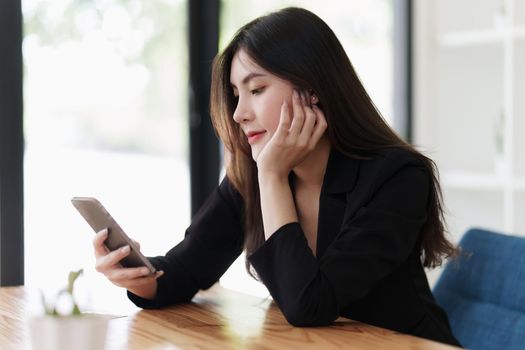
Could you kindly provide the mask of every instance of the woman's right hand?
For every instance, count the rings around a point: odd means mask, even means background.
[[[121,266],[119,262],[130,253],[130,246],[125,246],[111,252],[104,244],[108,234],[107,228],[97,233],[93,240],[93,244],[96,260],[96,264],[95,269],[106,277],[110,281],[117,286],[127,289],[134,294],[147,299],[154,299],[157,291],[157,283],[156,279],[163,275],[164,271],[158,271],[151,276],[149,269],[145,267],[126,268]],[[133,241],[139,248],[140,246],[137,241]]]

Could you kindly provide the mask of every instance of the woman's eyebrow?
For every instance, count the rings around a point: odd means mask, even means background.
[[[244,85],[246,84],[252,79],[256,77],[266,76],[265,74],[261,73],[251,72],[253,73],[250,73],[242,79],[241,83]],[[234,85],[231,81],[230,83],[233,88],[236,88],[235,83]]]

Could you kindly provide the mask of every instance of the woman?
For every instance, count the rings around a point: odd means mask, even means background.
[[[141,308],[154,308],[191,300],[197,291],[212,286],[244,249],[247,254],[247,271],[263,282],[289,322],[296,326],[318,326],[330,324],[339,316],[459,346],[451,332],[446,315],[434,300],[423,267],[434,267],[456,252],[445,236],[441,194],[434,163],[398,137],[386,124],[368,96],[336,36],[320,18],[304,9],[288,8],[253,20],[239,30],[229,45],[214,60],[212,77],[211,112],[214,126],[228,153],[227,175],[193,219],[184,240],[163,256],[150,259],[160,272],[151,277],[141,268],[122,268],[117,262],[129,253],[129,249],[108,253],[102,245],[107,233],[101,231],[94,240],[98,269],[116,285],[127,288],[129,298]]]

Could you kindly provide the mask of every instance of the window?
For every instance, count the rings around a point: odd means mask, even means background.
[[[188,112],[186,18],[186,1],[168,0],[47,1],[25,0],[23,4],[24,30],[23,52],[25,63],[24,81],[25,119],[25,170],[26,284],[45,289],[63,287],[68,271],[84,267],[86,276],[80,282],[86,284],[87,293],[93,297],[102,292],[110,305],[112,299],[106,296],[112,293],[123,293],[121,289],[99,286],[110,283],[94,272],[94,258],[91,243],[93,232],[69,202],[72,196],[96,196],[131,237],[139,241],[145,255],[161,255],[181,239],[190,219],[187,116]]]

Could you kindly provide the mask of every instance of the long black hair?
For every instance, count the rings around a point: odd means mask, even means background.
[[[243,197],[245,205],[245,249],[248,256],[264,243],[264,236],[256,165],[251,156],[250,147],[239,126],[233,119],[236,102],[230,83],[231,62],[239,50],[246,52],[254,62],[267,71],[293,84],[296,88],[313,90],[319,99],[318,105],[326,116],[328,136],[333,147],[350,157],[365,159],[382,149],[391,148],[402,148],[419,158],[431,175],[427,221],[423,228],[421,249],[424,267],[433,267],[441,265],[443,258],[456,254],[456,249],[446,238],[442,193],[440,187],[435,163],[399,137],[387,124],[365,90],[340,42],[326,23],[313,13],[301,8],[290,7],[255,19],[239,29],[229,44],[215,59],[213,65],[210,107],[214,128],[230,154],[227,170],[228,177]],[[247,261],[247,269],[251,272]]]

